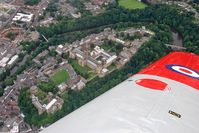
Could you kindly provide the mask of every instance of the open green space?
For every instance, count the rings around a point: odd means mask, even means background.
[[[125,8],[130,9],[142,9],[146,7],[146,4],[143,3],[137,0],[118,0],[119,5]]]
[[[89,68],[85,66],[84,67],[78,64],[77,60],[70,59],[70,63],[73,67],[76,72],[83,77],[87,79],[89,79],[96,75],[92,70],[92,69]]]
[[[64,82],[69,79],[69,75],[67,71],[62,69],[62,70],[59,71],[52,76],[51,79],[55,84],[56,85],[58,85],[62,83],[63,82]]]
[[[113,71],[116,69],[116,66],[113,62],[107,69],[112,72]]]

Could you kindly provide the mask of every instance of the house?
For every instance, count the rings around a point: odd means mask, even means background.
[[[14,65],[17,61],[19,57],[18,55],[14,55],[7,64],[9,66],[7,67],[11,67],[10,68],[14,66]]]
[[[3,57],[2,61],[1,59],[0,62],[0,67],[6,67],[7,63],[8,62],[10,58],[6,57]]]
[[[36,94],[38,91],[38,87],[36,86],[32,86],[30,89],[31,94]]]
[[[63,99],[62,99],[57,96],[55,97],[57,98],[52,99],[46,106],[45,108],[47,113],[52,113],[56,112],[56,111],[61,109],[64,102]]]
[[[68,87],[66,83],[60,83],[62,84],[58,85],[59,92],[63,93]]]
[[[41,64],[40,60],[46,56],[49,52],[48,50],[44,50],[44,51],[37,55],[33,60],[35,63],[41,65]]]
[[[68,45],[70,44],[60,45],[62,44],[58,45],[58,46],[55,51],[60,55],[65,54],[63,53],[68,53],[71,49],[72,48]]]
[[[38,97],[36,97],[33,93],[32,95],[31,98],[32,96],[32,101],[33,105],[37,108],[39,114],[43,114],[41,113],[45,112],[45,108],[44,107],[39,101]]]
[[[76,90],[81,90],[86,86],[84,82],[81,80],[77,83],[76,87],[78,89]]]
[[[12,20],[15,21],[19,21],[27,23],[30,23],[32,20],[34,15],[32,14],[31,14],[17,13]]]

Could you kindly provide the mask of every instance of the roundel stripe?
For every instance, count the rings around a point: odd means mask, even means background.
[[[166,66],[168,69],[173,71],[184,75],[192,78],[199,79],[199,73],[194,70],[190,68],[189,68],[179,65],[170,64]]]

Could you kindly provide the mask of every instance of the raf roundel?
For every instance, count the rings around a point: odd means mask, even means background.
[[[171,70],[178,73],[182,74],[189,77],[194,78],[199,80],[199,73],[194,70],[183,66],[170,64],[171,65],[167,65],[166,67]]]

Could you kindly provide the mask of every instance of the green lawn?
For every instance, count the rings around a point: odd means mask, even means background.
[[[143,3],[138,1],[139,0],[118,0],[120,6],[121,6],[128,9],[142,9],[146,7],[146,4]]]
[[[61,70],[59,71],[52,76],[51,79],[55,84],[56,85],[58,85],[62,83],[63,82],[64,82],[69,79],[69,75],[67,71],[65,70]]]
[[[83,67],[84,66],[79,65],[77,60],[72,59],[71,58],[70,63],[74,69],[77,73],[78,74],[85,78],[85,79],[89,79],[96,75],[92,70],[93,69],[88,68],[87,66]]]

